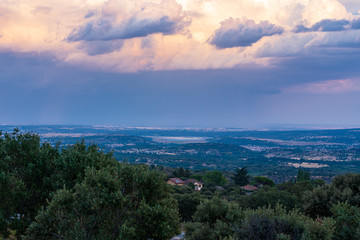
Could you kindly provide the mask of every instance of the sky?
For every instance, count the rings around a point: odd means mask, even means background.
[[[110,0],[106,1],[96,0],[0,0],[0,124],[85,124],[129,126],[186,127],[221,127],[258,128],[275,125],[280,126],[360,127],[360,0]]]

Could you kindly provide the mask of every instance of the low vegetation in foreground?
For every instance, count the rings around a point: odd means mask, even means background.
[[[294,239],[304,240],[320,239],[339,240],[360,239],[360,174],[352,173],[336,176],[329,185],[320,179],[313,180],[308,172],[299,170],[296,178],[277,185],[265,176],[249,176],[246,168],[240,168],[225,172],[214,170],[194,170],[158,166],[136,165],[117,161],[111,154],[100,151],[96,145],[87,145],[81,142],[61,148],[57,145],[53,146],[46,142],[41,143],[39,135],[30,132],[22,133],[16,130],[12,133],[0,134],[0,239],[152,239],[169,239],[183,231],[188,240],[215,239],[283,240]],[[179,186],[172,186],[166,182],[170,178],[178,178],[190,184]],[[205,185],[197,192],[191,182],[186,179],[195,179]]]

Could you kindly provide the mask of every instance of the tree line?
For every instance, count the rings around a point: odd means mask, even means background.
[[[188,187],[175,187],[174,195],[178,202],[181,219],[185,224],[186,240],[219,239],[277,240],[281,239],[310,240],[320,239],[331,240],[353,240],[360,239],[360,173],[351,173],[336,176],[329,185],[320,179],[312,180],[308,171],[299,169],[296,178],[284,183],[276,185],[269,178],[258,176],[249,176],[245,167],[234,171],[228,182],[220,187],[209,183],[199,192],[194,192]],[[260,188],[250,193],[240,187],[246,184],[254,184]]]
[[[112,154],[103,152],[94,144],[87,145],[84,141],[62,148],[41,141],[38,134],[31,132],[22,133],[16,129],[11,133],[0,133],[0,239],[161,239],[169,239],[183,230],[188,240],[215,239],[283,240],[296,239],[300,240],[325,239],[329,240],[360,239],[360,174],[352,173],[336,176],[330,185],[321,180],[312,180],[308,172],[300,169],[295,179],[276,185],[269,179],[262,176],[250,176],[246,168],[238,168],[231,172],[209,171],[197,171],[179,168],[169,170],[164,167],[131,164],[117,161]],[[202,191],[195,191],[192,186],[171,186],[165,183],[168,177],[193,178],[206,183]],[[241,187],[248,184],[260,187],[252,193],[247,192]]]

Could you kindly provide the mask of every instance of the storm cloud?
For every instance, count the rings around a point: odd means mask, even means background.
[[[169,0],[158,4],[145,4],[134,7],[134,11],[126,14],[124,9],[110,9],[115,5],[120,5],[120,3],[116,1],[109,1],[110,3],[105,4],[104,8],[101,14],[92,13],[91,15],[87,14],[85,18],[90,18],[90,21],[84,25],[80,26],[72,31],[67,38],[68,41],[108,41],[121,39],[121,40],[141,37],[145,37],[152,34],[157,34],[170,35],[178,33],[182,31],[190,24],[191,20],[182,12],[181,7],[174,1]]]
[[[188,23],[181,20],[171,20],[169,16],[163,16],[158,19],[143,19],[135,17],[131,18],[127,22],[119,24],[113,24],[111,21],[102,19],[98,21],[91,22],[75,30],[71,33],[67,39],[69,41],[78,41],[82,40],[89,41],[104,41],[122,39],[129,39],[139,37],[144,37],[153,34],[160,33],[165,35],[174,34],[184,29],[184,28]]]
[[[113,41],[94,41],[88,42],[86,41],[82,42],[82,43],[79,48],[84,49],[86,53],[90,56],[94,56],[109,53],[121,49],[123,45],[123,40],[115,40]]]
[[[302,32],[321,31],[327,32],[334,31],[339,31],[346,30],[348,25],[351,23],[349,21],[344,19],[340,20],[326,19],[324,19],[310,27],[310,28],[305,27],[304,25],[300,25],[296,26],[295,32]]]
[[[297,33],[302,32],[327,32],[342,31],[354,29],[360,29],[360,19],[355,19],[351,21],[344,19],[339,20],[331,19],[324,19],[309,27],[309,28],[304,25],[297,25],[293,31]]]
[[[271,36],[277,34],[281,34],[284,32],[284,28],[274,25],[267,21],[261,21],[260,23],[256,24],[254,20],[250,20],[245,18],[241,19],[236,19],[230,18],[220,23],[221,27],[214,32],[213,36],[209,39],[210,44],[214,45],[218,48],[222,48],[243,47],[250,46],[254,43],[258,41],[262,38],[266,36]]]

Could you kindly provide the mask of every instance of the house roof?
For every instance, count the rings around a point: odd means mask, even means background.
[[[176,178],[169,178],[168,182],[169,181],[171,181],[176,184],[184,184],[184,181],[180,180],[182,179]]]
[[[252,185],[250,186],[251,185],[247,185],[240,188],[243,189],[247,191],[252,191],[258,189],[258,187]]]

